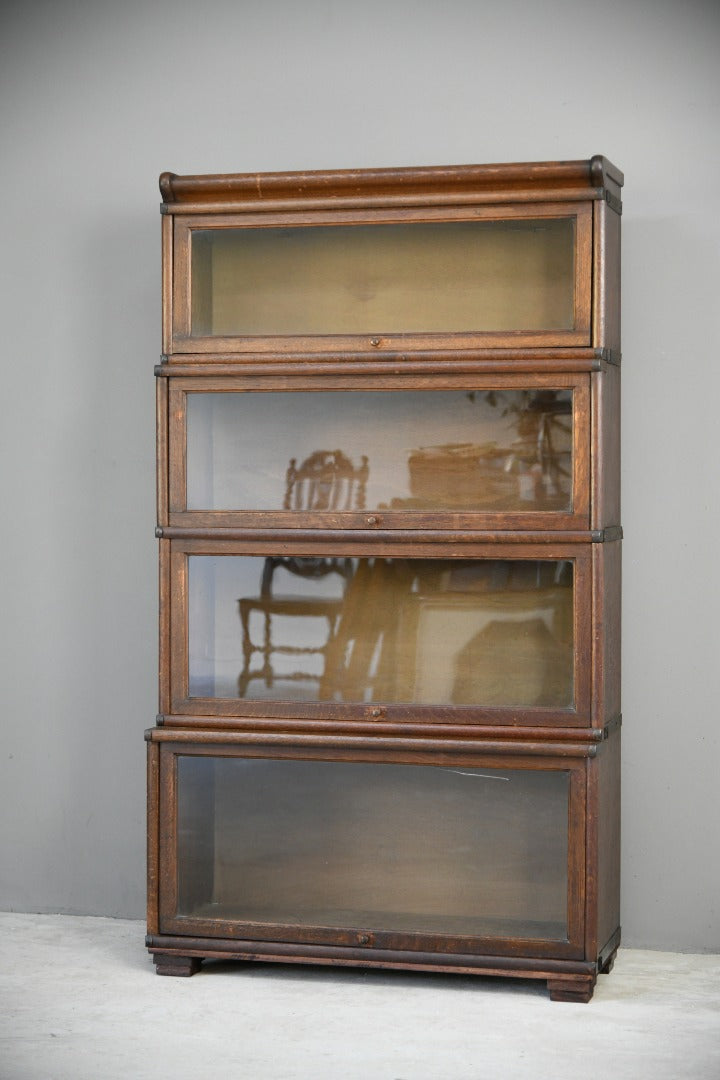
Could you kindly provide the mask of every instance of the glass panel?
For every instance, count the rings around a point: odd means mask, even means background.
[[[574,324],[574,267],[575,219],[568,217],[505,221],[467,221],[430,223],[192,230],[192,335],[198,336],[410,333],[571,329]]]
[[[178,760],[178,829],[179,915],[207,918],[464,935],[563,939],[567,937],[567,839],[569,772],[511,770],[181,756]]]
[[[462,705],[571,707],[573,702],[573,565],[571,561],[255,557],[251,556],[193,556],[189,558],[189,686],[190,696],[294,701],[373,702]]]
[[[187,507],[191,510],[263,510],[330,511],[377,510],[461,511],[569,511],[572,506],[572,390],[497,390],[443,391],[371,391],[251,393],[187,393]]]

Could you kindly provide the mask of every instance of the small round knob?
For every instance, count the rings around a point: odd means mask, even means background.
[[[365,934],[359,934],[358,937],[358,943],[362,945],[368,944],[370,940],[369,935]]]
[[[371,711],[371,715],[373,718],[377,718],[381,717],[383,713],[382,709],[378,707],[374,707]]]
[[[370,339],[370,344],[374,347],[378,347],[380,344],[380,338],[376,337],[374,337]]]
[[[371,526],[378,524],[378,520],[377,516],[371,515],[366,518],[366,523]]]

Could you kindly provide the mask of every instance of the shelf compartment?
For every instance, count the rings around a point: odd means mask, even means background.
[[[329,553],[319,544],[312,553],[265,554],[268,545],[199,540],[172,542],[171,688],[173,713],[359,720],[366,717],[418,723],[564,725],[589,725],[589,677],[592,545],[543,546],[478,544],[463,557],[449,545],[426,545],[423,558],[397,544],[371,556],[358,545]]]
[[[198,743],[161,744],[161,811],[170,827],[161,857],[160,932],[346,945],[360,943],[394,949],[433,947],[442,951],[522,951],[526,955],[581,955],[583,918],[579,884],[584,854],[585,759],[507,757],[500,760],[455,753],[456,763],[440,766],[401,761],[363,761],[363,750],[343,750],[339,761],[328,748],[285,747],[284,754],[258,746],[223,746]]]
[[[288,387],[286,380],[171,379],[169,407],[170,481],[170,522],[182,528],[259,527],[367,528],[368,523],[394,528],[448,527],[587,528],[589,520],[590,403],[588,375],[484,376],[423,380],[422,388],[409,388],[407,379],[378,379],[372,388],[362,379],[327,379]]]
[[[181,352],[233,352],[312,348],[323,352],[355,347],[363,340],[381,349],[395,347],[400,340],[409,348],[438,347],[452,338],[455,347],[590,344],[592,211],[590,203],[549,203],[523,207],[518,205],[297,213],[227,215],[176,216],[174,247],[174,349]]]

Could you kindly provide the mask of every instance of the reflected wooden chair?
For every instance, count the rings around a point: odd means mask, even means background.
[[[238,600],[243,639],[243,667],[238,680],[239,696],[245,697],[252,680],[262,680],[268,691],[279,681],[323,683],[327,653],[335,635],[342,610],[346,587],[353,575],[354,563],[351,558],[333,557],[317,558],[279,556],[265,558],[258,596],[242,598]],[[342,451],[321,451],[313,452],[298,468],[295,458],[291,460],[286,475],[284,509],[300,513],[353,511],[364,509],[369,460],[364,455],[358,468]],[[325,621],[325,639],[320,641],[312,631],[304,634],[302,628],[280,643],[275,638],[274,624],[281,617]],[[278,593],[275,586],[276,573],[281,572],[318,586],[314,591]],[[279,672],[273,661],[276,656],[322,658],[313,670],[285,670],[285,664]],[[318,584],[333,575],[339,578],[340,594],[330,595]],[[260,615],[262,622],[262,643],[252,639],[252,615]],[[252,666],[255,655],[260,654],[260,666]]]
[[[286,475],[286,488],[283,509],[301,512],[348,511],[364,509],[368,474],[368,457],[362,456],[360,467],[355,467],[350,459],[339,450],[314,452],[297,468],[296,459],[291,459]]]

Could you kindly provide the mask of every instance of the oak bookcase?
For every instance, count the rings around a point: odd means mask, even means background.
[[[621,172],[600,156],[576,162],[213,176],[162,175],[163,353],[157,374],[158,516],[160,547],[160,709],[148,737],[148,944],[159,974],[191,975],[206,957],[473,973],[545,980],[553,1000],[589,1001],[599,972],[609,971],[619,943],[620,603],[619,400]]]

